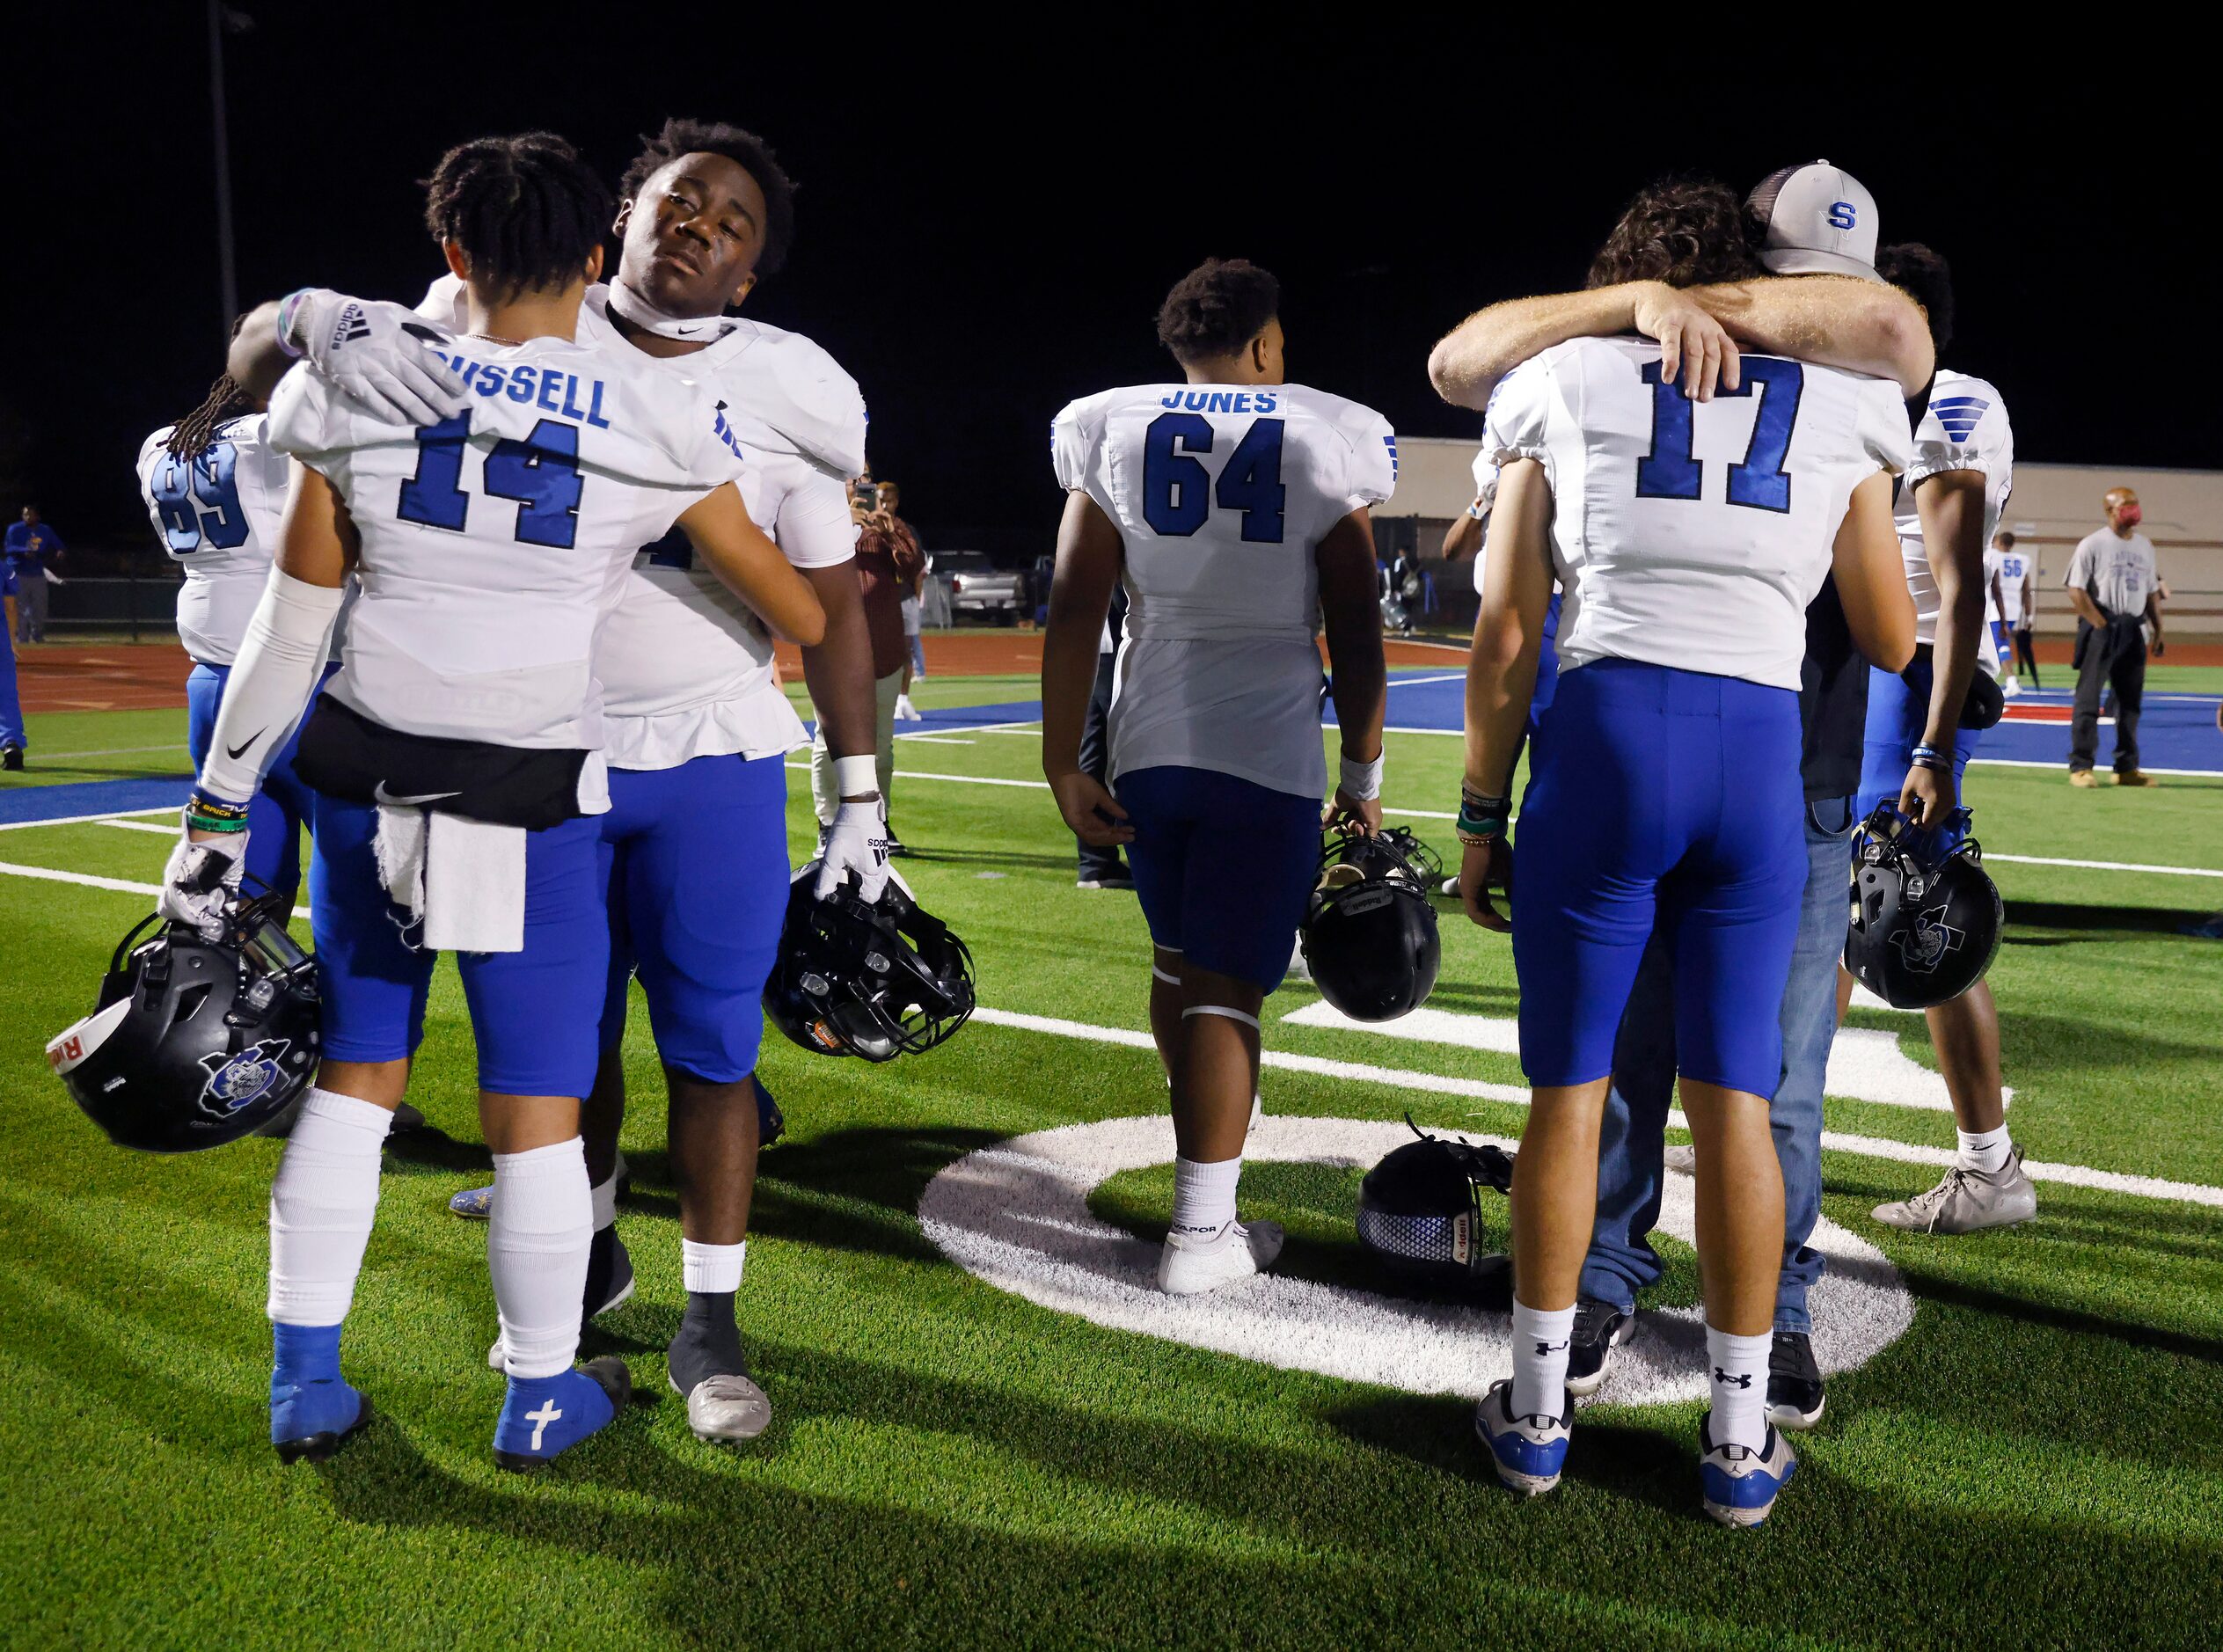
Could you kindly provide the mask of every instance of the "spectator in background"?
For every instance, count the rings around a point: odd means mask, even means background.
[[[876,687],[876,763],[888,854],[908,853],[887,822],[892,794],[894,721],[907,662],[902,614],[902,596],[907,572],[912,589],[924,559],[916,535],[895,512],[896,486],[861,479],[852,485],[851,512],[860,530],[855,557],[872,652],[872,668]],[[813,744],[812,782],[823,848],[839,802],[832,763],[821,723]]]
[[[50,575],[50,566],[67,552],[60,535],[49,525],[43,523],[36,507],[25,505],[19,522],[8,527],[4,541],[5,563],[15,577],[18,595],[16,620],[11,628],[18,643],[46,640],[49,585],[61,583]]]
[[[2156,560],[2152,541],[2137,530],[2143,515],[2134,490],[2121,486],[2109,491],[2103,501],[2108,524],[2080,541],[2067,570],[2064,585],[2080,619],[2073,661],[2078,673],[2069,764],[2072,785],[2094,788],[2102,692],[2110,690],[2116,705],[2115,783],[2136,787],[2154,783],[2139,768],[2137,740],[2147,649],[2146,626],[2151,626],[2154,654],[2160,656],[2165,649],[2157,595]]]
[[[896,705],[896,717],[900,720],[924,720],[908,695],[913,682],[927,676],[922,635],[923,588],[926,579],[926,560],[922,549],[906,576],[898,580],[902,594],[901,610],[907,654],[900,691]],[[887,492],[893,485],[882,483],[883,501],[893,513]]]
[[[11,561],[0,562],[0,607],[4,607],[6,627],[0,631],[0,768],[11,772],[24,770],[27,738],[20,709],[15,655],[11,640],[18,618],[18,580]]]

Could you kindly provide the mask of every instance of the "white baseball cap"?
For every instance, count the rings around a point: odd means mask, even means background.
[[[1854,177],[1824,160],[1779,169],[1762,181],[1748,198],[1747,206],[1766,229],[1759,260],[1767,270],[1780,274],[1832,274],[1883,281],[1874,266],[1878,240],[1878,215],[1873,196]]]

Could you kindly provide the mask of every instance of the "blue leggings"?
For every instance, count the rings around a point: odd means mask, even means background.
[[[1800,718],[1795,693],[1732,678],[1614,659],[1564,671],[1543,726],[1517,838],[1512,903],[1522,1063],[1537,1087],[1583,1085],[1611,1075],[1615,1036],[1645,947],[1657,926],[1671,947],[1676,993],[1676,1045],[1686,1078],[1766,1097],[1773,1094],[1781,1074],[1781,1041],[1778,1014],[1793,956],[1808,866],[1803,840]]]

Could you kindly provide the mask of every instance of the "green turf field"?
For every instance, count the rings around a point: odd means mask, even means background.
[[[1951,1145],[1949,1115],[1875,1100],[1833,1099],[1824,1216],[1887,1257],[1912,1300],[1912,1326],[1830,1385],[1830,1412],[1766,1529],[1725,1533],[1697,1509],[1693,1402],[1587,1407],[1561,1491],[1531,1505],[1503,1494],[1469,1429],[1469,1403],[1207,1351],[1037,1306],[957,1267],[922,1232],[918,1203],[937,1172],[1010,1136],[1161,1108],[1155,1057],[1095,1035],[1144,1028],[1144,931],[1130,895],[1075,890],[1071,847],[1042,790],[899,778],[893,814],[917,892],[972,944],[984,1006],[1068,1028],[981,1019],[938,1051],[879,1068],[809,1056],[772,1036],[763,1067],[791,1131],[764,1159],[742,1317],[776,1421],[751,1449],[701,1445],[665,1385],[662,1352],[684,1301],[658,1071],[640,1014],[631,1035],[633,1195],[619,1215],[641,1290],[589,1333],[588,1351],[625,1354],[646,1405],[537,1479],[497,1471],[486,1450],[502,1384],[483,1363],[493,1319],[479,1228],[446,1214],[447,1195],[484,1179],[461,991],[443,965],[413,1093],[437,1133],[396,1139],[346,1356],[382,1417],[331,1465],[282,1470],[266,1443],[265,1200],[279,1144],[257,1139],[185,1161],[150,1161],[107,1147],[43,1070],[40,1045],[90,1006],[99,969],[146,896],[0,874],[9,965],[0,1203],[10,1240],[0,1269],[0,1564],[11,1645],[848,1645],[2214,1646],[2223,1594],[2223,944],[2180,932],[2223,909],[2223,879],[1994,861],[2011,926],[1994,970],[2017,1139],[2072,1180],[2041,1180],[2039,1218],[2019,1231],[1952,1240],[1895,1234],[1867,1214],[1939,1173],[1888,1151]],[[1274,1065],[1262,1080],[1269,1118],[1391,1120],[1517,1137],[1523,1109],[1457,1089],[1518,1085],[1513,1055],[1277,1020],[1317,1000],[1295,982],[1269,1002],[1269,1051],[1343,1064],[1338,1076]],[[2223,779],[2073,793],[2054,773],[1978,766],[1968,787],[1988,851],[2223,870]],[[1290,1224],[1292,1269],[1333,1285],[1371,1283],[1350,1227],[1356,1168],[1260,1160],[1246,1173],[1247,1208]],[[181,771],[182,711],[37,719],[33,782]],[[163,834],[91,823],[0,830],[0,861],[152,884],[167,852]],[[1446,910],[1437,1010],[1502,1020],[1517,1001],[1508,947]],[[903,742],[899,771],[1035,781],[1039,741],[1022,728]],[[1456,740],[1393,736],[1386,803],[1440,812],[1455,794]],[[1171,1176],[1147,1164],[1104,1179],[1088,1208],[1139,1235],[1163,1229]],[[1847,1026],[1907,1059],[1930,1065],[1920,1019],[1856,1007]],[[922,683],[928,705],[1030,698],[1031,679]],[[1670,1241],[1661,1310],[1695,1299],[1689,1251]],[[791,842],[808,851],[808,784],[793,775]],[[1449,821],[1405,816],[1442,850]]]

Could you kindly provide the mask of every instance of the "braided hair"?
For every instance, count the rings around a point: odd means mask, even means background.
[[[252,410],[254,404],[242,387],[227,373],[217,376],[203,402],[174,426],[165,445],[169,453],[179,461],[191,461],[205,451],[224,423],[240,414]]]
[[[634,200],[651,176],[675,159],[691,153],[716,153],[735,162],[755,180],[765,201],[766,220],[763,232],[763,248],[756,267],[760,275],[775,274],[782,266],[793,239],[796,185],[779,163],[771,148],[761,138],[732,124],[672,117],[655,135],[641,135],[642,149],[629,165],[619,185],[620,199]]]
[[[530,290],[559,289],[581,276],[614,213],[608,190],[568,141],[548,132],[476,139],[448,150],[424,185],[427,192],[425,222],[435,240],[460,245],[475,284],[501,300]]]

